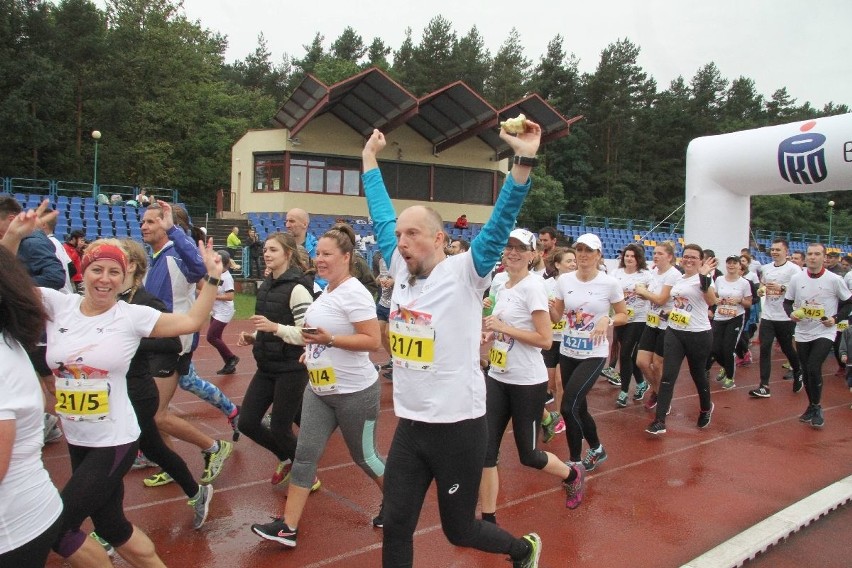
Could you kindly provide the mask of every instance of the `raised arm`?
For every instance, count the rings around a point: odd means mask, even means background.
[[[378,129],[374,129],[373,133],[366,143],[362,152],[363,170],[362,178],[369,211],[373,223],[376,242],[387,265],[390,266],[393,253],[397,243],[395,234],[396,216],[394,209],[378,167],[377,155],[386,145],[385,137]]]

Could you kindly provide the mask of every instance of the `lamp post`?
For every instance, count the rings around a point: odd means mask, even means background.
[[[829,214],[829,221],[828,246],[831,247],[833,242],[832,235],[832,230],[833,210],[835,203],[832,199],[828,202]]]
[[[94,130],[91,134],[94,141],[94,161],[93,184],[93,191],[92,195],[93,199],[97,200],[98,194],[97,174],[98,170],[98,143],[101,138],[102,134],[99,130]]]

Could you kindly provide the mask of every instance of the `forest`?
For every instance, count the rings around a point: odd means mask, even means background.
[[[230,187],[230,147],[247,129],[268,127],[276,110],[308,72],[329,85],[376,65],[418,97],[457,80],[462,80],[498,109],[534,91],[567,117],[585,116],[572,127],[572,135],[545,146],[524,217],[540,225],[555,222],[554,212],[662,220],[683,203],[686,147],[692,138],[851,112],[847,104],[832,101],[819,108],[792,98],[782,84],[766,99],[748,77],[725,78],[711,60],[689,77],[679,77],[661,86],[636,62],[642,49],[628,38],[614,38],[602,51],[593,72],[582,72],[568,42],[560,34],[550,39],[546,52],[535,61],[526,56],[522,38],[514,28],[493,54],[476,27],[458,32],[451,21],[437,14],[418,35],[409,27],[402,45],[389,46],[379,37],[365,38],[349,26],[333,39],[316,33],[301,53],[273,55],[261,33],[255,50],[240,60],[226,61],[227,40],[220,33],[186,17],[178,0],[107,0],[105,10],[88,0],[0,0],[0,176],[92,182],[94,145],[89,133],[101,130],[98,173],[99,183],[178,188],[184,201],[206,207],[217,190]],[[852,235],[852,194],[848,192],[752,198],[752,228],[826,234],[828,230],[828,201],[834,199],[833,234]]]

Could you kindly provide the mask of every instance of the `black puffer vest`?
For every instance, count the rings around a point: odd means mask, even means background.
[[[273,322],[285,325],[294,325],[294,318],[290,308],[290,298],[293,290],[297,284],[301,284],[311,293],[314,284],[297,268],[291,267],[277,278],[267,277],[258,288],[255,313],[264,316]],[[259,371],[270,373],[277,373],[306,368],[298,361],[305,347],[286,343],[274,333],[258,331],[253,348],[253,353]]]

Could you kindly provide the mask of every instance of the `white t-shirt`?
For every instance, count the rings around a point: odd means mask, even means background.
[[[72,281],[69,271],[69,265],[72,261],[63,244],[53,235],[48,235],[49,240],[53,243],[55,250],[55,254],[62,265],[66,276],[64,287],[60,291],[69,294],[76,293],[76,289]]]
[[[792,262],[786,261],[783,265],[777,266],[773,263],[769,263],[763,266],[761,270],[761,280],[763,284],[775,283],[789,288],[789,283],[794,276],[802,273],[801,269]],[[767,288],[764,298],[761,319],[765,319],[773,321],[788,321],[790,320],[783,308],[784,292],[772,293]]]
[[[562,332],[565,328],[566,322],[564,316],[560,321],[555,323],[551,322],[552,336],[553,341],[560,342],[562,341]],[[544,280],[548,296],[548,300],[555,298],[555,290],[558,277],[550,278]]]
[[[489,288],[489,295],[495,297],[499,295],[500,289],[501,291],[509,280],[509,276],[507,272],[503,271],[498,273],[494,275]]]
[[[311,389],[318,395],[343,394],[361,391],[375,383],[378,378],[378,372],[365,351],[353,351],[316,344],[307,344],[306,349],[306,364],[309,372]],[[376,305],[371,294],[357,278],[349,277],[330,293],[327,287],[323,292],[308,308],[305,315],[305,327],[321,327],[333,335],[351,335],[355,333],[354,323],[376,319]]]
[[[490,282],[490,274],[482,277],[477,274],[469,251],[448,257],[436,265],[427,278],[409,282],[409,272],[399,252],[395,250],[390,269],[395,281],[390,314],[389,331],[394,367],[393,393],[395,413],[400,418],[436,423],[451,423],[480,417],[485,414],[485,381],[479,365],[482,297]]]
[[[142,338],[150,335],[161,313],[150,307],[119,302],[105,313],[93,317],[84,316],[79,309],[84,297],[77,295],[66,295],[50,289],[40,288],[48,317],[47,328],[47,362],[56,377],[56,411],[62,420],[63,430],[69,443],[86,447],[108,447],[131,443],[139,437],[140,431],[127,391],[126,373]]]
[[[819,278],[812,278],[806,270],[799,273],[788,284],[785,298],[793,301],[794,309],[804,309],[805,317],[796,324],[794,337],[797,342],[808,342],[820,338],[826,338],[834,341],[837,332],[836,325],[828,327],[824,326],[820,321],[823,316],[832,317],[837,313],[839,301],[844,301],[850,297],[850,291],[841,277],[825,269]]]
[[[234,301],[215,300],[212,309],[212,317],[221,322],[226,323],[230,322],[235,312]],[[217,295],[222,295],[228,292],[234,292],[234,282],[233,277],[229,271],[224,271],[220,277],[222,282],[217,289]]]
[[[555,292],[555,298],[564,301],[564,315],[566,323],[560,348],[560,354],[576,359],[584,359],[608,356],[609,344],[606,338],[595,346],[590,337],[597,321],[603,316],[609,316],[611,305],[625,299],[619,283],[612,277],[600,271],[590,282],[581,282],[577,276],[577,272],[563,274],[558,277]]]
[[[675,283],[671,291],[672,309],[669,315],[668,323],[670,328],[682,331],[695,332],[710,330],[711,326],[708,313],[709,307],[704,298],[704,294],[700,288],[699,274],[688,277],[683,276]]]
[[[0,485],[0,554],[13,550],[27,543],[50,527],[60,515],[63,507],[61,499],[42,462],[42,449],[44,442],[44,400],[39,380],[26,353],[18,343],[0,331],[0,389],[3,393],[0,399],[0,421],[15,421],[15,436],[7,472]]]
[[[533,385],[547,382],[547,372],[540,348],[520,342],[506,334],[498,333],[489,352],[490,367],[488,375],[501,382],[517,385]],[[534,311],[542,311],[549,315],[548,298],[544,279],[538,275],[529,273],[513,287],[504,286],[498,296],[492,315],[496,316],[510,326],[523,330],[536,331],[531,317]]]
[[[666,285],[672,287],[682,276],[681,272],[673,266],[661,275],[658,268],[653,269],[650,283],[647,286],[649,291],[655,295],[660,293]],[[650,304],[646,318],[647,325],[663,330],[668,327],[667,317],[673,306],[673,298],[670,293],[668,301],[662,307],[652,303]]]
[[[726,321],[745,313],[745,307],[740,303],[743,298],[747,297],[751,297],[751,285],[744,277],[739,277],[733,282],[728,281],[724,275],[715,280],[714,285],[720,300],[717,304],[714,316],[714,320],[719,321]],[[724,303],[725,300],[734,300],[734,305]]]
[[[647,318],[647,314],[650,308],[650,301],[636,294],[635,289],[636,284],[641,282],[648,286],[652,278],[652,272],[647,270],[637,271],[628,274],[623,268],[619,268],[614,271],[612,275],[619,283],[624,293],[628,316],[628,323],[641,322],[645,322]]]

